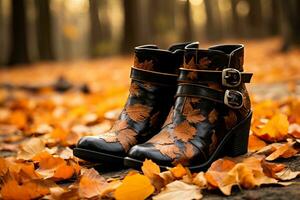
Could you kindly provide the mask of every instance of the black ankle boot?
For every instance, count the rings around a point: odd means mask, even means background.
[[[128,150],[134,145],[145,142],[158,132],[163,124],[174,101],[174,97],[176,92],[179,67],[183,65],[183,59],[184,47],[190,43],[174,44],[167,50],[163,50],[154,45],[148,45],[140,46],[135,48],[135,55],[134,66],[132,67],[130,76],[132,80],[130,88],[130,93],[124,108],[119,117],[118,121],[116,121],[112,129],[108,132],[98,136],[89,136],[81,138],[74,150],[74,155],[82,159],[94,162],[122,162]]]
[[[180,163],[188,167],[192,170],[203,170],[209,167],[212,162],[221,156],[235,156],[243,154],[247,152],[248,137],[252,113],[251,111],[250,100],[244,83],[249,83],[253,74],[243,72],[243,63],[244,49],[243,45],[221,45],[212,47],[207,50],[198,49],[198,44],[191,44],[186,47],[184,68],[180,69],[179,81],[174,108],[170,111],[169,116],[160,132],[145,143],[132,147],[124,161],[125,165],[131,167],[140,167],[142,163],[145,159],[150,159],[160,165],[162,168]]]

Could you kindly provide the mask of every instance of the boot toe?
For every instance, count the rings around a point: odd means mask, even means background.
[[[158,150],[154,148],[153,144],[147,143],[143,144],[141,144],[133,146],[130,150],[128,154],[129,157],[135,159],[142,161],[143,161],[146,159],[150,159],[154,162],[160,165],[172,166],[172,162],[173,160],[167,156],[166,156],[163,154]]]
[[[125,154],[125,153],[124,149],[120,143],[116,142],[107,142],[104,140],[98,137],[92,136],[87,136],[82,138],[78,141],[78,142],[76,147],[78,148],[90,150],[98,152],[113,154],[117,155],[121,155]]]

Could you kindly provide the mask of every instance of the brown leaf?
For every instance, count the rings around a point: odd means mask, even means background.
[[[209,113],[208,118],[209,122],[212,124],[214,124],[218,118],[218,112],[214,109]]]
[[[191,123],[198,123],[203,121],[207,118],[201,114],[200,111],[201,110],[194,110],[190,112],[189,112],[186,117],[187,120]]]
[[[149,143],[160,144],[173,144],[174,142],[171,137],[169,132],[165,129],[164,129],[161,131],[153,137],[148,141]]]
[[[137,84],[133,82],[133,84],[132,82],[129,90],[130,94],[131,94],[138,97],[140,96],[140,92],[139,87]]]
[[[288,169],[285,169],[281,171],[276,173],[275,175],[277,179],[285,181],[294,179],[300,175],[300,171],[291,171],[291,170],[287,168]]]
[[[209,57],[204,57],[200,59],[199,64],[200,68],[203,69],[207,68],[208,66],[211,62],[208,58]]]
[[[37,154],[44,150],[45,146],[45,143],[39,138],[30,138],[29,140],[25,142],[20,145],[20,149],[17,156],[17,159],[29,160],[31,159]]]
[[[196,129],[187,122],[189,121],[184,121],[182,122],[174,128],[174,136],[178,139],[184,141],[182,142],[186,142],[192,139],[196,134]]]
[[[119,132],[117,136],[118,141],[120,142],[126,152],[128,151],[131,146],[136,144],[137,141],[135,137],[137,134],[136,132],[128,128],[129,129],[125,129]]]
[[[218,140],[215,130],[212,130],[211,141],[210,145],[209,146],[209,154],[211,155],[216,149],[218,142]]]
[[[138,58],[136,56],[134,59],[134,66],[141,69],[148,70],[153,70],[153,61],[151,60],[147,61],[149,60],[145,60],[144,62],[139,62]]]
[[[184,154],[187,159],[191,159],[194,155],[195,154],[194,150],[194,146],[190,143],[186,143],[185,146]]]
[[[167,156],[172,159],[175,159],[177,154],[181,153],[180,152],[180,149],[174,144],[167,145],[165,144],[159,145],[161,144],[154,144],[155,148],[157,149],[163,154]]]
[[[174,108],[172,107],[164,123],[162,127],[166,126],[167,125],[172,123],[173,121]]]
[[[144,121],[145,119],[149,117],[150,112],[152,108],[141,104],[136,104],[132,105],[128,105],[125,110],[130,118],[135,121],[138,122]]]
[[[184,68],[189,69],[196,69],[195,65],[195,61],[193,56],[190,61],[187,63],[185,61],[184,66]]]
[[[267,157],[266,156],[266,160],[271,161],[275,160],[276,159],[281,157],[284,158],[288,158],[293,156],[297,154],[299,152],[293,148],[293,144],[289,143],[284,143],[286,144],[283,144]]]
[[[229,115],[224,117],[226,129],[228,130],[232,128],[236,125],[237,121],[237,117],[234,111],[230,110],[228,114]]]
[[[153,115],[151,116],[150,121],[150,122],[153,127],[157,127],[158,125],[159,119],[160,121],[159,114],[160,116],[160,111],[157,112]]]
[[[187,97],[186,96],[184,105],[183,110],[183,115],[187,116],[188,114],[194,110],[194,108],[192,106],[191,102],[191,98],[189,97]]]
[[[85,170],[80,179],[79,184],[78,192],[80,197],[83,198],[89,198],[103,194],[102,193],[104,188],[107,184],[105,180],[95,169],[92,168],[90,169]]]

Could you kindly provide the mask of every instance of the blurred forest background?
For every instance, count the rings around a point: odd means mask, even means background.
[[[32,63],[39,61],[55,61],[94,58],[104,56],[132,53],[132,48],[137,45],[148,43],[154,43],[166,48],[172,42],[199,40],[204,41],[217,41],[229,39],[252,39],[272,37],[280,37],[282,42],[280,51],[286,51],[300,43],[300,19],[299,14],[300,0],[0,0],[0,65],[5,66],[10,65]]]

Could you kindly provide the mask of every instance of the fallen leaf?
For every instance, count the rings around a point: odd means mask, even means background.
[[[298,151],[293,148],[293,142],[292,144],[290,143],[286,143],[284,144],[283,144],[279,147],[273,152],[268,156],[266,158],[267,161],[272,161],[278,158],[288,158],[293,156],[297,154]]]
[[[177,181],[172,182],[165,186],[167,187],[157,195],[152,198],[155,200],[171,200],[169,199],[176,200],[180,200],[184,199],[189,200],[197,200],[202,198],[202,194],[200,192],[200,188],[194,185],[187,184],[181,181],[175,180]]]
[[[40,180],[31,180],[20,185],[17,181],[13,179],[8,179],[10,180],[6,180],[2,186],[1,191],[1,195],[3,199],[13,199],[17,200],[22,199],[36,199],[50,193],[50,191],[47,184]]]
[[[138,174],[133,174],[135,175],[127,175],[124,179],[121,185],[115,190],[114,195],[116,199],[117,200],[137,199],[145,199],[149,196],[154,192],[154,188],[151,183],[149,179],[146,176]]]
[[[288,132],[289,123],[286,115],[279,113],[278,113],[269,120],[265,126],[261,128],[258,132],[255,132],[256,135],[264,140],[272,142],[281,141],[287,136]]]
[[[294,179],[295,178],[300,175],[300,171],[291,171],[291,170],[287,168],[283,170],[280,170],[282,171],[276,173],[275,175],[277,179],[285,181]]]
[[[192,182],[196,185],[202,189],[207,188],[208,184],[206,179],[205,177],[205,173],[203,172],[198,172],[200,173],[196,173],[198,174],[194,177]]]
[[[186,168],[184,168],[181,164],[177,164],[175,167],[167,169],[173,174],[173,176],[176,178],[182,178],[185,174],[186,176],[187,172]]]
[[[264,142],[264,141],[260,139],[256,136],[252,134],[250,134],[249,137],[248,147],[248,151],[253,152],[255,152],[262,149],[264,147],[268,145]]]
[[[37,154],[43,151],[45,147],[45,143],[39,138],[30,138],[28,141],[24,142],[20,145],[20,149],[17,156],[17,159],[29,160],[31,159]]]
[[[83,198],[90,198],[96,196],[101,196],[102,193],[104,188],[106,185],[107,184],[105,180],[97,171],[92,168],[93,169],[89,169],[85,170],[80,179],[79,183],[79,187],[78,192],[80,197]]]

